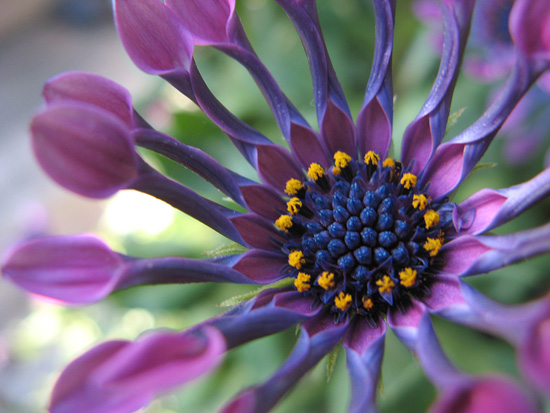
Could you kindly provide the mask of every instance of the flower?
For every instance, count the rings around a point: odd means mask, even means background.
[[[325,47],[314,0],[276,0],[298,30],[310,63],[319,128],[317,132],[293,106],[252,49],[231,0],[166,0],[115,0],[115,14],[118,31],[129,56],[144,71],[162,77],[190,99],[216,123],[258,173],[261,184],[230,171],[207,154],[154,129],[137,113],[126,90],[102,77],[85,73],[68,73],[50,80],[45,87],[46,108],[35,117],[32,127],[34,150],[44,170],[62,186],[88,197],[105,197],[121,189],[134,189],[158,197],[248,249],[244,253],[203,260],[174,257],[144,259],[120,255],[91,235],[37,238],[15,246],[4,258],[2,270],[7,278],[30,292],[75,305],[97,301],[114,291],[136,285],[199,282],[228,282],[269,286],[228,311],[180,333],[152,332],[134,342],[113,341],[97,346],[70,364],[58,379],[51,402],[51,412],[129,412],[145,405],[157,394],[213,369],[225,351],[300,323],[302,332],[289,358],[271,378],[240,393],[224,407],[225,412],[268,411],[312,368],[341,342],[345,350],[351,381],[351,412],[373,411],[388,326],[414,354],[440,393],[432,411],[535,411],[534,400],[516,383],[500,376],[469,376],[453,366],[440,347],[429,317],[430,313],[504,337],[518,348],[519,359],[528,379],[538,388],[548,392],[548,375],[538,365],[547,366],[548,307],[546,301],[515,310],[490,301],[461,279],[488,272],[550,251],[550,225],[546,225],[506,235],[487,235],[488,231],[506,223],[550,194],[550,170],[545,170],[527,182],[504,189],[482,189],[458,204],[448,198],[471,172],[520,98],[550,65],[545,42],[536,45],[537,34],[528,33],[517,15],[525,12],[524,2],[515,15],[513,37],[519,45],[511,75],[497,98],[477,121],[453,138],[443,143],[453,93],[469,30],[474,0],[442,0],[445,34],[440,68],[428,99],[404,133],[401,161],[389,157],[392,129],[393,99],[391,69],[395,0],[373,0],[377,26],[375,54],[363,104],[354,122]],[[193,58],[194,45],[212,45],[244,65],[259,86],[290,149],[279,146],[232,114],[208,89]],[[154,170],[137,154],[136,146],[158,152],[195,172],[248,211],[243,213],[214,203]],[[524,0],[539,8],[544,0]],[[536,24],[543,37],[548,25]]]

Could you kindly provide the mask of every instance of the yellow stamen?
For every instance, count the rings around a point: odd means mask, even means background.
[[[363,307],[368,310],[372,309],[374,305],[372,300],[369,298],[362,297],[362,299]]]
[[[413,201],[412,203],[413,207],[422,211],[426,208],[429,202],[429,198],[422,194],[417,194],[419,195],[414,194],[416,195],[413,195]]]
[[[430,257],[435,257],[438,253],[442,245],[442,243],[441,239],[437,238],[432,238],[428,237],[426,242],[423,246],[424,249],[429,252]]]
[[[406,189],[410,189],[416,186],[417,182],[417,178],[414,174],[410,173],[404,173],[400,182],[402,186]]]
[[[439,215],[436,211],[432,210],[427,210],[424,216],[426,226],[426,230],[427,229],[434,227],[439,224]]]
[[[286,232],[293,226],[292,218],[290,216],[286,215],[281,215],[275,222],[275,226],[280,230]]]
[[[335,298],[335,306],[342,311],[343,311],[347,310],[350,306],[351,305],[352,297],[351,295],[344,292],[340,292],[340,294],[336,297]]]
[[[365,164],[370,165],[378,165],[379,161],[380,158],[378,154],[377,154],[373,151],[369,151],[365,154],[364,159]]]
[[[312,287],[309,283],[311,276],[308,274],[301,272],[299,272],[297,277],[294,282],[295,287],[297,288],[298,292],[302,292],[307,291]]]
[[[395,284],[391,278],[387,275],[384,275],[383,278],[376,281],[376,285],[380,288],[378,289],[381,294],[386,293],[391,293],[393,288]]]
[[[333,166],[332,171],[333,175],[335,176],[340,175],[341,171],[341,168],[337,167],[338,166]]]
[[[312,163],[309,168],[307,173],[310,178],[315,181],[316,181],[323,177],[324,175],[324,170],[322,166],[316,163]]]
[[[286,184],[285,193],[291,196],[296,194],[301,190],[304,188],[304,184],[300,181],[296,179],[293,178],[286,182]]]
[[[334,274],[327,271],[326,271],[321,274],[321,275],[317,280],[318,285],[324,289],[325,290],[327,290],[335,286],[334,275]]]
[[[351,157],[347,154],[343,152],[339,151],[337,151],[334,155],[335,166],[339,168],[344,168],[348,165],[351,160]]]
[[[399,272],[400,280],[400,284],[408,288],[414,285],[416,281],[416,279],[417,271],[411,268],[405,268],[403,271]]]
[[[289,265],[297,269],[301,269],[302,267],[306,262],[306,261],[302,252],[303,251],[294,251],[289,254],[288,261]]]
[[[391,158],[386,158],[383,162],[383,167],[392,167],[392,169],[395,165],[395,161]]]
[[[288,201],[287,206],[288,212],[292,215],[298,214],[303,204],[302,203],[299,198],[295,197],[293,197]]]

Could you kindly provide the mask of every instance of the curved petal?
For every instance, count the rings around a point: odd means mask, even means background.
[[[92,349],[69,364],[58,379],[53,392],[50,407],[52,413],[99,413],[108,411],[110,413],[124,413],[136,410],[150,402],[154,395],[184,383],[211,370],[218,365],[225,350],[225,342],[222,334],[214,328],[208,327],[192,333],[177,333],[161,332],[147,335],[134,342],[124,341],[113,341],[104,343]]]
[[[48,107],[33,118],[31,126],[33,151],[43,169],[60,185],[81,195],[94,198],[106,198],[121,189],[127,188],[137,177],[137,155],[134,148],[134,142],[125,124],[109,112],[86,103],[65,101]]]
[[[516,0],[512,9],[509,22],[510,33],[515,44],[522,53],[550,61],[550,10],[546,1],[542,0]]]
[[[128,129],[132,129],[134,125],[132,99],[129,93],[125,88],[106,78],[92,73],[74,71],[63,73],[52,78],[44,85],[43,94],[45,100],[47,104],[51,104],[66,100],[73,100],[90,104],[98,107],[113,114],[125,123]]]
[[[236,270],[242,273],[256,282],[262,284],[269,284],[281,279],[287,275],[281,270],[287,263],[287,258],[279,252],[275,252],[253,249],[246,252],[242,257],[233,267]]]
[[[524,339],[520,344],[518,353],[519,365],[524,375],[541,391],[545,394],[550,393],[550,350],[548,344],[550,341],[550,306],[546,305],[545,311],[541,312],[535,320],[528,328]]]

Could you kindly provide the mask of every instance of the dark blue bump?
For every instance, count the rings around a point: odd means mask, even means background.
[[[361,200],[359,198],[355,197],[350,197],[347,201],[347,205],[346,205],[349,212],[353,215],[359,215],[361,212],[363,208],[363,204]]]
[[[348,231],[344,237],[344,241],[347,247],[352,250],[358,247],[361,243],[361,237],[359,233],[357,232],[352,231]]]
[[[375,193],[378,198],[378,199],[382,200],[388,197],[391,193],[391,189],[389,185],[388,184],[384,184],[376,189]]]
[[[363,198],[363,202],[365,206],[370,206],[368,207],[376,208],[377,207],[379,203],[379,199],[375,192],[369,190],[368,192],[367,190]]]
[[[341,206],[337,206],[333,211],[333,215],[336,222],[343,223],[347,221],[347,220],[350,216],[350,214],[346,208]]]
[[[330,209],[323,209],[318,213],[318,217],[319,221],[322,226],[327,227],[334,222],[333,213],[334,212]]]
[[[378,207],[378,214],[381,215],[385,213],[391,214],[391,215],[395,214],[396,210],[396,206],[395,203],[391,197],[389,197],[382,200]]]
[[[347,220],[346,225],[347,229],[351,231],[360,231],[363,227],[363,225],[361,221],[358,217],[351,217]]]
[[[314,235],[313,238],[317,246],[321,249],[325,249],[332,238],[328,232],[329,231],[323,231]]]
[[[419,252],[420,248],[419,244],[411,241],[408,245],[410,249],[412,254],[416,255]]]
[[[383,231],[390,230],[393,226],[393,221],[394,223],[393,217],[391,214],[385,213],[378,217],[378,220],[376,225],[376,229],[379,231]]]
[[[342,240],[338,239],[332,239],[328,244],[327,248],[329,252],[332,256],[336,258],[339,257],[348,251],[348,250],[345,244]]]
[[[380,233],[379,232],[378,241],[379,245],[385,248],[389,248],[393,246],[397,241],[397,237],[393,232],[389,231],[384,231]]]
[[[353,278],[359,281],[364,281],[368,278],[369,274],[369,272],[367,268],[361,265],[360,265],[355,268],[355,269],[352,275]]]
[[[389,252],[384,248],[380,247],[374,249],[374,259],[377,264],[380,264],[387,260],[390,256]]]
[[[335,208],[339,206],[346,208],[347,204],[347,200],[348,198],[346,196],[339,192],[335,192],[332,197],[332,207]]]
[[[394,264],[395,264],[399,266],[405,266],[409,265],[410,261],[410,259],[408,251],[404,245],[403,243],[399,243],[397,247],[392,250],[391,255],[392,255]]]
[[[351,197],[361,199],[365,196],[365,191],[357,181],[356,181],[351,184],[349,195]]]
[[[404,221],[400,220],[396,220],[398,221],[395,221],[394,231],[398,238],[403,239],[404,239],[409,236],[410,232],[410,225]]]
[[[377,222],[378,216],[374,208],[372,207],[367,206],[361,211],[360,216],[359,216],[363,224],[367,226],[373,226]]]
[[[315,210],[318,211],[325,209],[331,209],[332,205],[331,202],[327,197],[323,196],[316,196],[314,200]]]
[[[310,221],[312,222],[308,222],[306,226],[309,233],[313,235],[324,230],[324,229],[319,223],[315,221]]]
[[[328,251],[324,249],[317,251],[317,252],[315,256],[316,258],[316,264],[320,267],[324,268],[327,264],[329,264],[333,261],[332,257]]]
[[[356,266],[356,262],[354,257],[352,253],[348,253],[338,259],[338,267],[346,273],[350,273],[354,268]]]
[[[372,263],[372,250],[366,246],[362,246],[353,252],[356,259],[359,264],[368,265]]]
[[[350,190],[350,185],[347,181],[343,180],[339,180],[333,187],[333,192],[338,192],[342,194],[347,196]]]
[[[347,232],[345,228],[341,223],[335,222],[329,226],[328,229],[329,234],[334,238],[343,238]]]
[[[361,237],[364,245],[368,246],[369,247],[375,247],[377,244],[378,233],[373,229],[371,228],[364,228],[361,233]]]
[[[307,237],[309,238],[304,238],[302,241],[302,251],[303,251],[305,255],[309,255],[310,256],[315,254],[315,253],[319,248],[313,238],[314,237]]]

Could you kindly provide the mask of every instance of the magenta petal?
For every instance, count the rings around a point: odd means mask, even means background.
[[[91,105],[76,102],[52,105],[34,117],[31,126],[33,150],[43,169],[60,185],[81,195],[94,198],[105,198],[126,187],[137,177],[137,156],[134,149],[134,142],[125,124],[110,113]]]
[[[167,0],[166,3],[176,14],[180,18],[184,25],[193,35],[195,44],[202,45],[206,45],[225,42],[229,41],[227,28],[230,18],[234,15],[235,0]]]
[[[285,272],[281,272],[282,268],[287,262],[286,257],[280,253],[271,252],[261,250],[253,249],[246,252],[242,257],[233,267],[236,270],[242,273],[251,279],[261,284],[268,284],[276,281],[286,276]]]
[[[435,146],[434,139],[431,127],[429,114],[426,115],[415,120],[408,126],[404,133],[402,153],[404,164],[408,166],[413,160],[415,165],[412,165],[411,172],[415,174],[419,174],[430,158],[432,154],[433,148]]]
[[[509,22],[510,33],[515,44],[521,52],[527,55],[533,55],[542,57],[543,59],[550,60],[550,8],[547,0],[516,0],[512,9]]]
[[[465,235],[458,238],[445,245],[442,249],[441,253],[445,263],[441,270],[444,273],[457,275],[465,273],[484,253],[491,250],[491,247],[485,245],[474,237]]]
[[[396,309],[392,309],[389,311],[387,320],[388,324],[396,335],[407,347],[413,351],[415,350],[418,333],[418,328],[423,317],[427,313],[427,309],[422,303],[412,300],[411,305],[404,314]]]
[[[291,179],[302,179],[304,175],[301,169],[288,151],[280,146],[272,145],[257,145],[258,159],[258,173],[261,180],[265,183],[282,192],[286,185],[286,182]]]
[[[463,165],[465,144],[454,144],[449,142],[440,145],[430,160],[425,173],[422,177],[423,184],[429,184],[428,194],[434,199],[444,196],[454,189],[460,183],[463,178]]]
[[[502,206],[506,201],[507,197],[491,189],[483,189],[458,205],[457,213],[461,217],[472,215],[468,220],[467,225],[463,226],[460,233],[468,233],[477,234],[483,232],[489,225],[500,210]]]
[[[388,151],[391,143],[391,121],[386,113],[383,109],[378,99],[376,97],[364,107],[363,107],[358,115],[357,124],[359,151],[362,155],[369,151],[373,151],[380,155],[382,159],[386,157]]]
[[[272,189],[264,185],[256,184],[248,185],[240,187],[248,209],[256,213],[269,219],[275,220],[280,217],[281,211],[285,210],[286,206],[279,194]]]
[[[111,113],[122,120],[130,130],[134,126],[132,100],[128,91],[124,88],[111,80],[95,74],[82,72],[67,72],[54,77],[47,82],[44,87],[43,94],[47,103],[50,104],[65,100],[74,100],[90,104],[98,107]]]
[[[353,158],[355,158],[356,154],[355,130],[351,118],[341,109],[329,99],[327,103],[321,127],[321,135],[329,152],[331,155],[339,151],[345,152]]]
[[[63,372],[57,382],[52,395],[51,408],[52,413],[98,413],[103,412],[116,413],[131,412],[147,404],[155,394],[182,384],[207,372],[218,364],[225,350],[225,342],[222,334],[214,328],[205,327],[199,333],[172,333],[164,332],[147,335],[134,342],[120,341],[107,342],[89,351],[71,363]]]
[[[525,376],[538,388],[546,394],[550,393],[550,316],[548,315],[532,325],[528,330],[525,338],[521,344],[518,351],[519,364]]]
[[[127,52],[136,65],[146,73],[158,75],[178,70],[189,71],[193,52],[193,42],[192,37],[173,13],[161,0],[115,0],[115,18],[119,35]]]
[[[230,219],[237,229],[246,243],[253,248],[280,251],[280,245],[284,244],[285,240],[277,230],[273,224],[273,222],[254,213],[247,213]]]
[[[122,258],[99,239],[90,235],[47,237],[34,239],[12,249],[3,260],[2,269],[3,275],[28,292],[72,304],[86,304],[100,300],[109,294],[116,285],[123,271],[124,263]]]

